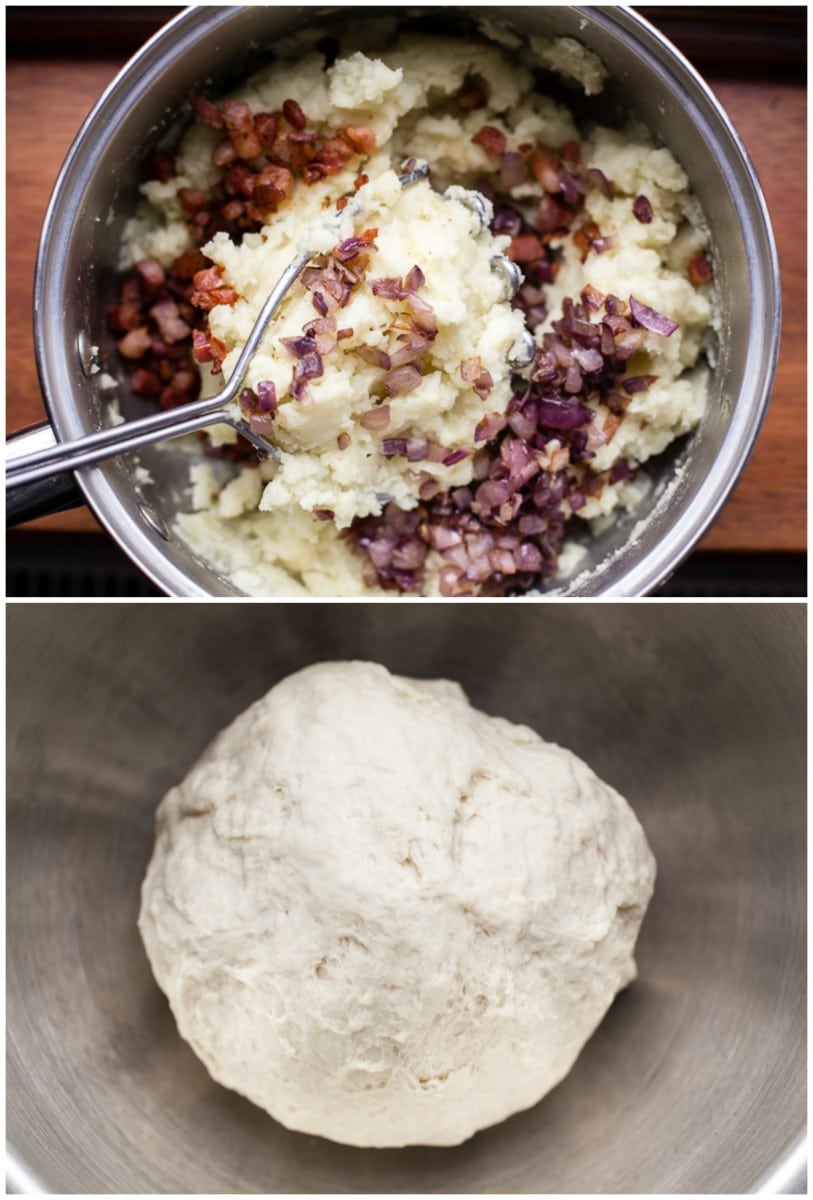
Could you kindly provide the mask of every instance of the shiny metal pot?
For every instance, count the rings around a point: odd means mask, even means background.
[[[677,448],[654,468],[656,487],[645,508],[594,541],[586,566],[591,569],[569,587],[573,595],[643,595],[660,585],[702,537],[735,485],[753,447],[772,386],[779,338],[780,302],[778,267],[768,214],[752,167],[737,135],[709,90],[680,54],[636,13],[621,7],[497,6],[478,7],[476,18],[494,17],[527,35],[574,35],[602,56],[612,80],[590,111],[605,123],[627,110],[637,114],[683,163],[707,215],[724,318],[719,359],[707,413],[701,429],[685,448]],[[319,22],[322,10],[309,7],[192,7],[170,22],[120,73],[88,117],[62,169],[48,211],[38,259],[35,298],[35,340],[40,377],[54,431],[39,431],[40,440],[73,438],[100,428],[104,416],[96,375],[85,373],[92,344],[100,347],[106,369],[122,374],[103,312],[116,296],[116,262],[124,224],[134,208],[145,163],[157,145],[173,145],[186,127],[180,113],[188,90],[206,80],[213,92],[229,86],[265,60],[278,38]],[[141,456],[157,484],[141,497],[128,458],[78,472],[82,492],[104,526],[151,579],[169,594],[192,596],[235,594],[234,588],[193,555],[171,530],[175,513],[187,503],[189,453],[166,445]],[[472,27],[472,9],[426,9],[428,28],[468,32]],[[370,9],[324,9],[340,27],[370,21]],[[125,414],[143,414],[144,404],[120,387]],[[643,532],[633,527],[649,511],[653,514]],[[44,505],[41,493],[31,503]]]
[[[805,1104],[805,614],[803,605],[301,605],[162,605],[9,606],[8,707],[7,1129],[12,1187],[79,1193],[433,1192],[628,1193],[791,1191],[803,1188]],[[136,927],[140,885],[152,849],[155,806],[223,725],[282,677],[313,660],[371,658],[402,674],[458,679],[479,708],[529,725],[578,753],[629,799],[645,829],[659,866],[655,892],[638,944],[639,977],[616,1001],[565,1081],[533,1108],[453,1149],[360,1150],[287,1131],[247,1101],[214,1083],[180,1035],[150,970]]]

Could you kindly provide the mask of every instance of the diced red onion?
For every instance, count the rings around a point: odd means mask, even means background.
[[[497,572],[503,574],[512,575],[516,573],[516,564],[512,553],[508,550],[495,549],[490,552],[489,557],[492,567]]]
[[[649,224],[653,219],[653,210],[650,202],[646,196],[642,194],[637,196],[633,202],[632,209],[634,215],[638,221],[645,224]]]
[[[589,184],[593,187],[598,188],[607,199],[613,199],[614,193],[614,188],[612,184],[601,170],[597,168],[588,168],[586,172],[586,178]]]
[[[428,552],[428,546],[416,536],[400,538],[393,546],[391,560],[393,567],[404,570],[415,570],[423,565]]]
[[[390,278],[382,278],[370,280],[370,286],[374,295],[383,297],[389,299],[400,300],[405,298],[405,292],[400,279]]]
[[[549,398],[544,398],[539,400],[540,416],[540,424],[545,427],[554,429],[569,430],[577,429],[588,422],[591,417],[590,411],[582,405],[576,401],[562,401]]]
[[[497,127],[485,125],[470,140],[480,146],[491,159],[499,159],[505,150],[507,142],[504,134]]]
[[[351,261],[357,257],[361,251],[370,248],[370,242],[359,237],[349,237],[339,244],[333,251],[333,256],[341,262],[346,262]]]
[[[667,337],[672,335],[679,327],[679,323],[649,307],[643,304],[634,297],[630,296],[629,302],[632,315],[639,325],[653,332]]]
[[[603,355],[596,350],[591,348],[584,348],[574,344],[572,350],[573,358],[578,365],[584,372],[591,373],[601,370],[604,365]]]
[[[493,235],[507,235],[513,238],[521,233],[523,226],[523,221],[519,212],[507,206],[501,206],[495,209],[490,228]]]
[[[511,496],[511,484],[506,480],[488,480],[481,484],[475,492],[475,503],[482,509],[496,508]]]
[[[409,271],[403,282],[404,291],[408,293],[415,293],[425,282],[425,275],[421,268],[416,264]]]
[[[249,418],[249,426],[252,432],[268,437],[274,433],[273,414],[269,413],[254,413]]]
[[[504,414],[494,413],[483,417],[476,427],[474,435],[475,442],[493,440],[506,426],[507,420]]]
[[[279,339],[281,344],[293,355],[298,359],[302,359],[307,355],[316,351],[316,343],[314,337],[304,336],[298,337],[284,337]]]
[[[296,130],[301,130],[305,128],[306,123],[306,118],[302,109],[298,102],[292,99],[287,99],[283,102],[282,109],[283,115],[290,125]]]
[[[372,366],[380,368],[386,371],[390,371],[391,365],[390,356],[384,351],[377,347],[365,346],[355,348],[355,352],[367,363]]]
[[[429,444],[427,439],[422,437],[412,437],[407,440],[406,447],[406,456],[409,462],[414,462],[423,461],[428,457]]]
[[[658,377],[654,375],[648,375],[646,376],[631,376],[621,381],[621,385],[627,394],[632,395],[647,390]]]
[[[518,571],[538,572],[541,568],[542,564],[542,555],[538,548],[530,542],[522,542],[514,553],[514,557]]]
[[[421,384],[422,378],[420,371],[413,364],[408,364],[388,373],[383,380],[384,390],[388,396],[404,395],[412,391]]]
[[[617,461],[610,470],[609,479],[610,484],[614,484],[632,476],[633,471],[628,462],[622,458]]]
[[[378,431],[385,429],[389,424],[390,420],[390,407],[386,403],[364,412],[360,418],[360,422],[362,426],[369,430]]]
[[[500,157],[500,180],[502,188],[507,191],[523,183],[527,180],[529,173],[528,165],[522,155],[514,151],[504,151]]]
[[[307,381],[322,376],[324,371],[323,363],[319,354],[315,350],[305,353],[295,364],[292,378],[291,391],[295,398],[301,400],[304,396],[304,386]]]
[[[276,409],[278,404],[275,385],[272,381],[259,381],[256,388],[259,410],[264,413],[273,413]]]
[[[390,355],[389,369],[397,368],[416,361],[425,351],[429,344],[426,338],[415,335],[401,335],[399,341],[403,340],[403,344]]]

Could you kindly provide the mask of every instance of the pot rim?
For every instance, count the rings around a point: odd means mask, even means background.
[[[660,587],[695,547],[718,516],[745,470],[763,423],[775,377],[781,329],[781,290],[777,250],[765,199],[749,156],[729,117],[699,74],[678,50],[641,16],[624,5],[615,7],[573,6],[573,11],[625,41],[632,40],[653,71],[670,76],[681,88],[681,101],[713,144],[720,160],[732,164],[743,187],[734,189],[733,198],[745,242],[751,280],[748,357],[753,360],[746,374],[745,395],[736,404],[711,471],[660,541],[642,558],[627,565],[613,582],[594,591],[590,586],[566,596],[641,597]],[[177,52],[179,41],[187,43],[245,11],[243,6],[221,8],[204,6],[187,8],[166,24],[129,60],[97,101],[78,133],[60,170],[45,216],[37,257],[34,293],[34,336],[36,363],[45,402],[58,439],[65,440],[88,432],[65,384],[72,372],[59,321],[65,257],[59,250],[80,206],[82,193],[97,164],[106,127],[115,122],[115,115],[151,86],[165,61]],[[106,530],[156,586],[173,597],[204,597],[224,594],[223,587],[210,590],[195,582],[163,552],[137,514],[121,505],[111,481],[109,463],[78,469],[76,478],[90,507]]]

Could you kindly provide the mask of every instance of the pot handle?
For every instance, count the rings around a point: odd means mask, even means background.
[[[77,507],[85,503],[84,496],[79,488],[73,473],[63,471],[48,478],[16,486],[6,486],[6,509],[7,527],[50,514]],[[6,462],[57,445],[57,439],[50,422],[44,421],[12,434],[6,441]]]

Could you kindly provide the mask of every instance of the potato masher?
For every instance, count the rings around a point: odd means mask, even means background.
[[[258,350],[268,327],[291,286],[316,254],[312,249],[302,248],[288,265],[270,292],[227,382],[217,394],[177,408],[129,421],[74,440],[65,441],[6,462],[6,491],[88,465],[163,440],[191,433],[221,423],[230,425],[265,455],[278,459],[279,448],[253,429],[240,415],[237,406],[230,408],[238,398],[251,361]],[[509,295],[513,295],[522,282],[521,270],[502,254],[492,258],[492,265],[504,274]],[[429,165],[411,163],[399,179],[403,188],[428,177]],[[487,222],[487,210],[483,198],[475,191],[465,198],[459,197],[478,217],[483,228]],[[512,367],[526,365],[533,356],[533,340],[528,333],[526,341],[511,361]]]

